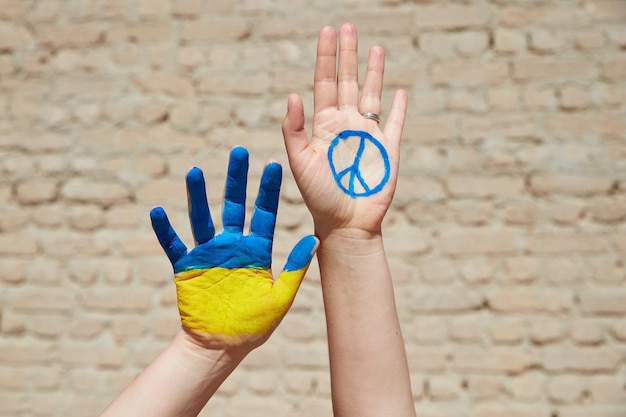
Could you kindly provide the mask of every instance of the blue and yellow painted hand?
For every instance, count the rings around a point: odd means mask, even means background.
[[[224,231],[216,235],[207,200],[204,176],[200,168],[192,168],[187,175],[189,217],[196,246],[190,252],[173,229],[164,210],[160,206],[151,211],[152,225],[158,239],[174,268],[179,310],[183,326],[197,335],[208,335],[227,343],[237,344],[248,339],[270,334],[288,311],[309,265],[318,243],[316,237],[308,236],[299,241],[293,249],[283,270],[275,281],[270,270],[272,246],[282,177],[282,167],[277,163],[268,163],[263,172],[248,235],[243,235],[248,165],[248,152],[245,148],[237,147],[231,150],[222,216]]]

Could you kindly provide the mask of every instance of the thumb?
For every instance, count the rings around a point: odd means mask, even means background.
[[[319,240],[315,237],[310,235],[301,239],[292,250],[290,254],[283,270],[274,284],[274,289],[279,297],[288,299],[292,301],[307,271],[313,256],[319,245]]]

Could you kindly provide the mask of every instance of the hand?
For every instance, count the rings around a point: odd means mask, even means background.
[[[384,68],[384,50],[379,46],[370,49],[363,91],[359,102],[357,43],[356,28],[350,24],[344,24],[339,31],[339,64],[336,72],[337,41],[334,28],[324,27],[319,34],[314,82],[314,114],[312,138],[310,142],[304,129],[304,117],[302,99],[296,95],[290,96],[287,115],[283,123],[283,134],[291,168],[302,195],[314,219],[317,233],[322,239],[333,231],[344,230],[379,234],[382,220],[392,200],[398,173],[400,140],[406,114],[407,96],[403,90],[396,91],[384,131],[381,131],[376,121],[364,118],[362,114],[369,112],[379,114],[381,109],[381,99]]]
[[[264,170],[248,236],[243,235],[248,164],[248,152],[243,148],[234,148],[230,155],[223,213],[223,232],[216,236],[207,201],[204,177],[200,169],[192,168],[187,175],[189,217],[196,246],[189,252],[172,227],[163,209],[158,207],[151,211],[152,225],[158,239],[174,268],[179,310],[183,326],[196,342],[210,348],[257,347],[267,339],[285,315],[291,305],[317,246],[317,240],[312,236],[305,237],[294,247],[281,274],[274,280],[271,271],[271,253],[283,168],[277,163],[269,163]]]

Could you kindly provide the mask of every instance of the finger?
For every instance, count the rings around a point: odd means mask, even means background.
[[[245,207],[248,164],[248,151],[242,147],[236,147],[231,151],[226,182],[223,215],[223,227],[226,232],[237,233],[243,233],[245,217]]]
[[[250,226],[250,234],[272,240],[274,234],[282,177],[282,168],[280,164],[273,162],[266,166],[262,175],[259,191],[255,205],[255,210],[253,214]]]
[[[215,228],[211,217],[207,199],[205,182],[202,170],[194,166],[187,174],[186,181],[187,185],[189,217],[194,238],[196,245],[205,243],[214,237],[215,232]]]
[[[340,27],[339,36],[339,58],[337,80],[337,101],[339,109],[352,108],[356,108],[358,103],[358,73],[357,36],[356,29],[354,25],[346,23]]]
[[[407,106],[407,93],[403,90],[397,90],[393,99],[390,114],[385,124],[384,135],[393,142],[399,142],[401,138],[406,116]]]
[[[371,112],[376,114],[380,114],[381,108],[381,98],[383,86],[383,81],[385,57],[383,48],[375,46],[370,49],[364,84],[359,107],[359,111],[362,113],[366,113]]]
[[[187,249],[184,243],[180,239],[172,227],[164,210],[160,207],[157,207],[151,210],[150,215],[152,226],[154,231],[161,246],[164,250],[172,265],[179,261],[181,258],[187,254]]]
[[[283,136],[287,153],[290,160],[291,160],[307,148],[308,144],[308,139],[304,127],[305,121],[303,104],[301,97],[296,94],[290,94],[288,101],[288,106],[287,113],[283,121],[282,128]]]
[[[334,28],[326,26],[319,33],[317,48],[316,63],[314,77],[314,114],[331,107],[337,107],[336,57],[337,47],[336,33]]]
[[[310,235],[301,239],[292,250],[288,258],[286,265],[276,281],[274,286],[282,291],[290,293],[292,299],[299,287],[304,277],[312,259],[319,245],[319,240],[315,237]]]

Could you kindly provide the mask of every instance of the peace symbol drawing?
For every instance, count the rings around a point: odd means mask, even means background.
[[[379,192],[389,180],[390,172],[390,164],[388,155],[382,144],[368,133],[363,131],[345,130],[338,134],[331,143],[328,150],[328,158],[333,178],[340,189],[353,198],[370,196]]]

